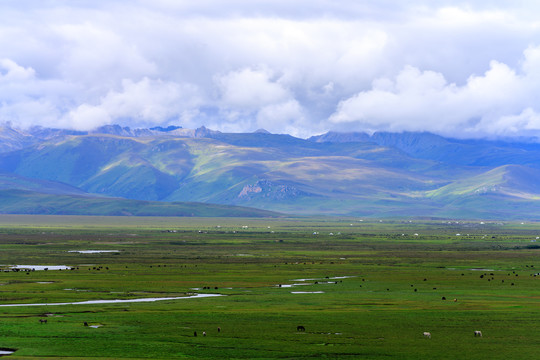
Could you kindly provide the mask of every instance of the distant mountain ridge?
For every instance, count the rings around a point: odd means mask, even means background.
[[[85,132],[59,129],[33,128],[24,131],[5,126],[0,129],[0,191],[17,190],[27,207],[33,195],[41,204],[46,200],[57,207],[62,205],[52,199],[71,197],[73,203],[104,198],[110,203],[128,200],[152,202],[153,206],[187,202],[253,207],[269,211],[303,215],[402,216],[515,218],[540,218],[540,145],[529,138],[519,142],[452,139],[429,133],[345,133],[331,132],[306,139],[280,134],[272,134],[263,129],[250,133],[224,133],[206,128],[190,129],[175,126],[140,129],[112,125]],[[0,212],[16,212],[17,201],[12,199],[8,210],[0,195]]]

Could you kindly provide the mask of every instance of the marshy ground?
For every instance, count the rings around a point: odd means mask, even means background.
[[[0,348],[17,349],[9,358],[116,359],[226,358],[231,359],[311,358],[389,359],[535,359],[540,357],[540,249],[535,240],[540,234],[540,224],[439,221],[380,221],[353,219],[258,219],[121,218],[1,216],[0,229],[0,305],[26,304],[34,306],[0,306]],[[41,265],[49,270],[24,267],[14,271],[12,265]],[[136,302],[155,298],[177,298],[148,302]],[[202,294],[220,294],[213,297],[189,297]],[[482,331],[482,337],[474,337],[474,331]],[[52,270],[61,265],[69,269]],[[91,303],[51,305],[78,302]]]

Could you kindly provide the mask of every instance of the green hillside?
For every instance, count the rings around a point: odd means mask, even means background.
[[[447,199],[455,199],[473,196],[486,195],[498,195],[518,198],[526,200],[540,200],[540,184],[537,179],[540,179],[540,170],[516,165],[506,165],[488,171],[484,173],[457,181],[433,191],[428,191],[427,195],[431,198],[439,200]]]
[[[297,140],[302,144],[310,145],[309,155],[298,155],[298,151],[287,151],[280,148],[276,142],[275,147],[257,147],[251,143],[247,146],[234,145],[211,139],[173,138],[166,137],[144,138],[128,138],[106,135],[86,135],[82,136],[72,136],[62,141],[45,143],[0,157],[0,166],[22,176],[66,183],[90,193],[141,200],[176,201],[196,201],[241,204],[248,204],[252,198],[240,195],[246,186],[252,186],[258,181],[269,181],[293,189],[304,197],[330,198],[354,196],[377,193],[405,196],[408,192],[431,189],[438,181],[410,171],[405,168],[414,168],[418,163],[413,159],[401,158],[401,168],[391,167],[387,149],[379,149],[380,161],[373,158],[376,151],[371,144],[369,151],[363,151],[345,146],[346,150],[336,145],[317,147],[313,143]],[[367,154],[369,159],[360,159],[360,154]]]
[[[44,180],[27,178],[13,174],[0,173],[0,190],[5,190],[9,189],[16,190],[25,190],[38,192],[52,194],[65,194],[82,195],[86,193],[80,189],[69,185],[57,182]]]
[[[516,144],[499,142],[454,140],[426,133],[327,134],[307,140],[261,132],[246,134],[226,134],[206,129],[161,131],[151,130],[132,131],[128,128],[106,127],[110,134],[96,133],[75,134],[54,130],[41,129],[38,138],[16,132],[4,131],[3,136],[13,136],[12,146],[21,146],[18,150],[0,152],[0,189],[7,190],[13,189],[30,192],[21,197],[24,210],[4,210],[9,211],[75,212],[69,202],[79,202],[91,207],[93,213],[114,214],[138,214],[154,207],[147,204],[163,204],[158,212],[186,214],[190,211],[179,210],[177,202],[190,202],[242,206],[301,215],[403,216],[469,216],[478,217],[511,216],[504,209],[519,207],[526,208],[528,218],[540,218],[540,167],[536,160],[540,158],[540,145],[533,143]],[[136,206],[123,200],[144,201]],[[68,196],[60,200],[45,194]],[[23,138],[30,146],[20,143]],[[32,207],[32,196],[37,203]]]
[[[102,198],[86,196],[50,194],[29,191],[9,189],[11,190],[0,190],[0,213],[9,214],[37,214],[60,215],[94,215],[117,216],[184,216],[207,217],[276,217],[281,215],[277,213],[251,208],[213,204],[166,202],[155,202],[114,198]]]

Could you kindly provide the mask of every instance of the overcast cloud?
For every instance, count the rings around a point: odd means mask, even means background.
[[[329,131],[428,131],[455,137],[540,136],[540,6],[534,1],[382,1],[278,0],[222,1],[218,0],[60,1],[7,0],[0,2],[0,121],[21,127],[36,125],[88,130],[106,124],[119,124],[132,127],[178,125],[188,128],[204,126],[221,131],[248,132],[263,128],[271,132],[304,137]]]

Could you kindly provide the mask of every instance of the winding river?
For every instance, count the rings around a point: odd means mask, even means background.
[[[0,304],[0,307],[18,307],[41,306],[50,306],[73,305],[81,305],[104,304],[131,303],[148,302],[171,300],[189,299],[197,298],[225,296],[221,294],[197,294],[195,295],[176,297],[145,298],[131,299],[127,299],[123,300],[119,299],[107,300],[92,300],[76,302],[50,303],[34,303],[4,304]]]

